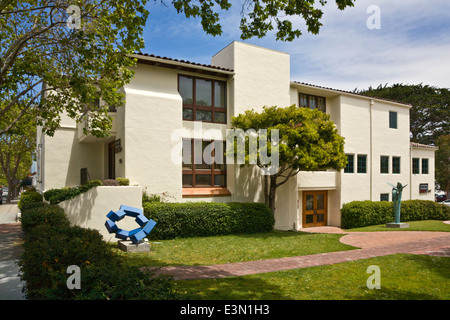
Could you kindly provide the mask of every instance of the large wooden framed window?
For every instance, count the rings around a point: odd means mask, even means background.
[[[182,155],[183,159],[182,170],[183,188],[196,188],[219,187],[226,187],[226,158],[224,154],[225,148],[225,141],[211,141],[192,139],[183,139],[183,148]]]
[[[300,93],[299,94],[299,106],[302,107],[313,109],[317,109],[325,113],[326,111],[326,101],[325,97],[311,95]]]
[[[183,75],[178,75],[178,90],[183,100],[183,120],[199,121],[217,123],[227,123],[226,81],[222,81]]]

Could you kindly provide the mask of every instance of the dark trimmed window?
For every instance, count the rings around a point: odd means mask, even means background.
[[[429,162],[427,158],[423,158],[422,161],[422,174],[428,174],[429,172],[429,165],[428,167]]]
[[[412,173],[415,174],[419,174],[420,172],[420,167],[419,169],[420,163],[420,159],[418,158],[413,158],[412,161]]]
[[[400,157],[393,157],[392,160],[392,173],[395,174],[400,174],[400,168],[401,166],[400,161]]]
[[[367,155],[358,155],[357,158],[357,173],[366,173],[367,171]]]
[[[317,109],[325,113],[326,111],[326,98],[324,97],[311,95],[300,93],[299,96],[299,106],[302,107],[313,109]]]
[[[380,173],[389,173],[389,156],[381,156],[380,159]]]
[[[347,173],[354,173],[354,155],[352,154],[347,154],[347,164],[345,168],[344,167],[344,172]]]
[[[397,112],[390,111],[389,114],[389,128],[392,128],[397,129]]]
[[[190,76],[179,75],[178,80],[178,90],[183,100],[183,120],[189,120],[218,123],[227,123],[227,118],[226,84],[227,82]]]
[[[192,139],[183,139],[183,147],[182,158],[183,156],[182,173],[183,187],[226,187],[226,166],[225,162],[226,158],[224,155],[225,147],[225,141],[211,141]]]
[[[388,203],[389,199],[389,193],[383,193],[381,194],[380,195],[380,201],[387,201]]]

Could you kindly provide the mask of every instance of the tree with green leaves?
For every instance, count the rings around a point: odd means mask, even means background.
[[[450,135],[444,135],[437,138],[436,144],[439,148],[435,154],[435,176],[436,182],[439,184],[440,190],[445,190],[448,198],[450,187]]]
[[[347,162],[344,150],[344,138],[339,135],[336,127],[330,119],[329,115],[320,111],[306,108],[299,108],[294,105],[289,107],[264,107],[263,111],[259,113],[253,110],[248,110],[244,113],[232,118],[232,128],[257,131],[267,129],[267,146],[257,145],[257,158],[261,160],[261,155],[266,155],[271,152],[272,140],[271,130],[278,129],[278,167],[276,171],[266,175],[264,181],[264,190],[265,202],[275,214],[275,198],[277,188],[284,184],[292,177],[296,176],[299,171],[314,171],[328,169],[340,170],[344,168]],[[245,149],[245,164],[250,164],[249,139],[248,137]],[[259,161],[255,164],[262,169],[267,169],[271,164]]]
[[[0,4],[0,100],[8,102],[1,105],[0,117],[9,117],[10,121],[0,126],[0,135],[8,132],[28,113],[34,113],[45,134],[53,135],[59,125],[63,111],[79,123],[89,111],[90,126],[85,132],[100,137],[107,136],[113,120],[108,116],[109,106],[122,106],[124,97],[120,89],[132,79],[134,73],[129,69],[137,62],[128,56],[144,47],[143,32],[149,13],[146,8],[147,0],[3,0]],[[320,7],[325,5],[326,0],[244,0],[241,4],[241,38],[263,37],[271,30],[277,30],[276,36],[278,40],[291,41],[302,34],[299,28],[293,26],[290,18],[300,16],[305,22],[309,33],[315,34],[319,32],[323,12]],[[221,35],[220,12],[231,7],[229,0],[174,0],[170,3],[178,12],[189,18],[200,18],[204,31],[212,36]],[[354,4],[355,0],[336,0],[337,8],[341,10]],[[12,110],[18,108],[21,112],[14,116]],[[105,103],[99,104],[100,99]]]
[[[33,114],[25,114],[15,126],[6,133],[0,135],[0,170],[8,185],[8,191],[7,202],[10,202],[16,188],[21,179],[25,178],[30,171],[32,160],[32,154],[35,149],[36,143],[36,122]],[[8,122],[8,118],[4,117],[0,119],[0,124],[5,125],[5,122]],[[17,108],[14,109],[16,115],[22,112]]]
[[[413,85],[394,84],[394,86],[380,85],[376,88],[369,87],[367,90],[358,91],[358,93],[373,97],[388,99],[397,101],[411,105],[410,114],[410,123],[411,141],[431,145],[435,145],[439,135],[450,135],[450,122],[447,120],[450,119],[450,90],[446,88],[439,88],[423,84]]]

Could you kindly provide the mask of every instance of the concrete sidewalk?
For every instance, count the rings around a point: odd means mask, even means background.
[[[16,217],[19,210],[17,206],[17,201],[13,201],[13,203],[0,205],[0,300],[25,300],[24,296],[22,292],[23,285],[20,279],[18,266],[16,264],[20,256],[22,249],[21,245],[22,241],[22,232],[20,223],[16,222]]]

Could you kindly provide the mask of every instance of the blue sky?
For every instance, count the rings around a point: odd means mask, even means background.
[[[244,42],[288,53],[291,57],[291,80],[344,90],[363,89],[381,84],[416,84],[421,83],[441,87],[450,88],[450,0],[357,0],[355,7],[339,11],[334,0],[329,0],[323,11],[322,26],[319,35],[308,34],[301,19],[293,18],[294,23],[302,28],[303,35],[291,42],[276,41],[275,33],[269,33],[264,39],[252,38]],[[233,41],[241,41],[239,28],[241,4],[243,0],[232,0],[233,7],[221,15],[223,34],[215,37],[207,35],[202,29],[199,19],[187,19],[170,5],[162,6],[159,1],[149,4],[150,15],[144,34],[146,46],[143,52],[200,63],[209,64],[212,56]],[[372,5],[380,7],[380,29],[368,29],[366,22],[373,13],[367,13],[367,8]]]

